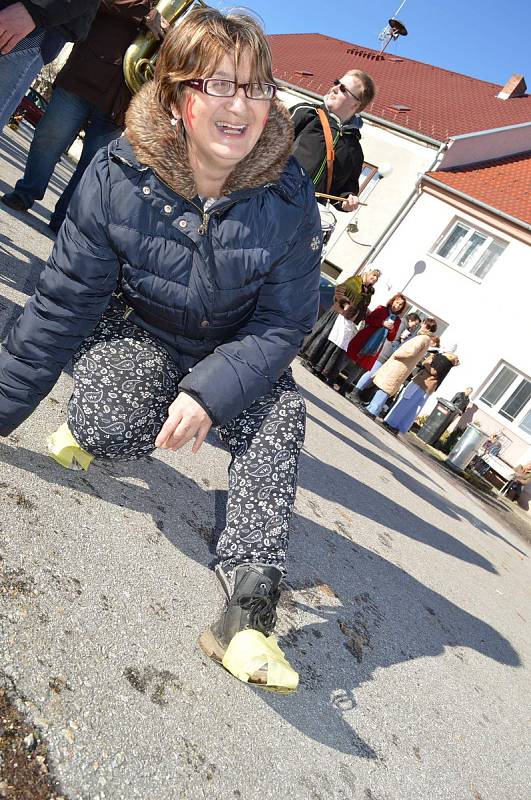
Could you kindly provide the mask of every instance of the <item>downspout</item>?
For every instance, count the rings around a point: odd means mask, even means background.
[[[412,190],[386,227],[378,240],[371,247],[358,269],[357,273],[363,270],[363,268],[374,261],[403,219],[417,201],[420,196],[420,183],[425,177],[424,173],[418,177]],[[448,148],[448,142],[440,144],[432,163],[425,172],[433,171],[438,164],[444,151]]]

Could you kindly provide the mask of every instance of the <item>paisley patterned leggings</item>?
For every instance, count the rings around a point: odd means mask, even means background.
[[[91,336],[85,340],[74,358],[74,388],[68,410],[68,424],[71,432],[81,446],[96,457],[121,460],[139,459],[153,452],[155,439],[167,416],[167,409],[176,397],[181,376],[167,351],[150,334],[112,310],[106,313]],[[291,373],[288,369],[276,383],[271,393],[260,398],[233,420],[217,429],[219,436],[227,445],[232,456],[229,468],[229,487],[225,528],[217,544],[217,554],[226,572],[241,563],[260,562],[285,567],[289,528],[296,492],[299,455],[305,432],[305,406]]]

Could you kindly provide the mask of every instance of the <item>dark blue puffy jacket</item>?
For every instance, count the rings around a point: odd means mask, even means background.
[[[310,181],[296,161],[289,157],[290,137],[289,116],[276,100],[259,143],[231,175],[221,198],[203,215],[182,144],[165,118],[162,133],[148,88],[134,99],[127,122],[127,137],[116,141],[97,154],[75,194],[51,256],[36,289],[0,350],[0,434],[5,435],[25,420],[54,385],[62,370],[81,343],[93,330],[115,291],[133,311],[130,319],[158,337],[185,375],[178,387],[198,400],[217,425],[228,421],[269,390],[292,360],[317,317],[321,235],[320,220]]]

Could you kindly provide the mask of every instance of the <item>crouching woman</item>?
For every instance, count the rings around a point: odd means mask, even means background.
[[[234,634],[246,628],[269,634],[275,625],[280,580],[284,572],[290,522],[296,490],[298,460],[305,429],[304,403],[288,367],[317,318],[321,227],[311,184],[291,154],[292,130],[288,112],[276,98],[270,52],[263,32],[252,17],[203,8],[192,11],[166,38],[158,58],[155,79],[139,92],[128,111],[126,136],[99,151],[83,179],[35,293],[10,332],[0,356],[0,435],[6,435],[23,422],[52,388],[67,362],[74,357],[74,384],[65,436],[79,447],[80,459],[141,459],[157,448],[175,450],[192,441],[196,453],[213,425],[232,453],[226,527],[219,540],[217,573],[226,595],[225,609],[202,643],[210,656],[221,661]],[[251,679],[264,684],[268,676],[263,668]]]

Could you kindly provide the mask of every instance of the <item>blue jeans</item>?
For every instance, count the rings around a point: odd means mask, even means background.
[[[122,129],[108,116],[99,111],[95,106],[75,94],[58,87],[54,90],[49,106],[36,128],[29,152],[24,175],[16,184],[15,191],[29,208],[35,200],[43,199],[48,184],[56,165],[62,154],[69,146],[81,130],[85,130],[84,143],[80,160],[67,186],[57,202],[50,222],[58,227],[64,219],[71,198],[83,174],[97,151],[114,139],[121,135]]]
[[[377,417],[382,409],[388,397],[388,395],[384,390],[378,389],[367,408],[367,411],[373,416]]]
[[[24,95],[43,66],[43,61],[39,45],[23,48],[19,42],[19,49],[4,55],[0,55],[0,133]]]
[[[381,362],[377,360],[370,371],[366,371],[361,377],[356,384],[356,388],[360,391],[368,386],[372,381],[372,376],[374,375],[381,365]]]

